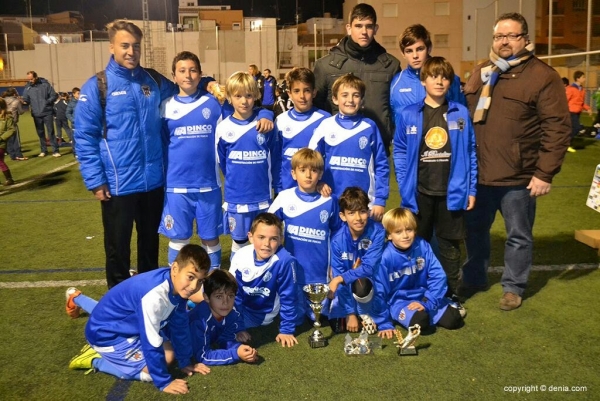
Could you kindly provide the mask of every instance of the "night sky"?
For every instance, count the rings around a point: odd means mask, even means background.
[[[136,0],[131,1],[113,0],[31,0],[31,9],[34,16],[45,15],[49,12],[78,11],[82,13],[86,24],[93,22],[98,29],[116,18],[142,19],[142,0]],[[200,5],[230,5],[232,9],[242,9],[246,17],[254,16],[259,17],[272,17],[279,18],[278,25],[290,24],[295,22],[295,11],[296,1],[289,0],[201,0]],[[312,17],[321,17],[323,11],[330,12],[333,17],[342,18],[342,8],[343,0],[298,0],[301,15],[300,22]],[[170,22],[176,22],[178,0],[148,0],[150,20],[166,20]],[[14,0],[0,9],[0,15],[29,15],[25,0]]]

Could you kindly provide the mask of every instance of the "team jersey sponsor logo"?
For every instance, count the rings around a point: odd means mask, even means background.
[[[445,146],[448,141],[448,134],[444,128],[440,127],[432,127],[426,134],[424,140],[426,145],[431,149],[437,150]]]
[[[267,282],[272,278],[272,274],[270,271],[266,273],[263,277],[263,282]]]
[[[388,275],[388,280],[391,282],[397,279],[399,279],[403,276],[407,275],[411,275],[423,270],[425,265],[425,261],[423,257],[417,257],[414,264],[393,272]]]
[[[367,146],[368,142],[368,140],[366,136],[361,136],[359,139],[359,147],[361,150],[365,148]]]
[[[126,93],[128,92],[124,90],[122,91],[116,91],[111,93],[111,96],[120,96],[128,94]],[[81,101],[81,96],[80,99]]]
[[[270,295],[270,289],[266,287],[253,287],[243,286],[243,291],[247,294],[251,296],[269,297]]]
[[[188,135],[205,134],[210,134],[213,130],[213,126],[210,124],[206,124],[202,125],[194,125],[179,127],[175,128],[174,132],[174,136]]]
[[[319,216],[321,223],[325,223],[329,217],[329,214],[327,210],[322,210],[319,215]]]
[[[412,88],[400,88],[399,91],[401,93],[412,92]]]
[[[330,132],[332,133],[329,133],[328,137],[332,140],[335,140],[337,136],[335,132]]]
[[[292,132],[292,128],[290,126],[286,126],[283,131],[286,133],[288,133],[288,134]]]
[[[299,148],[295,148],[289,147],[284,152],[284,156],[292,157],[293,156],[298,152]]]
[[[226,133],[225,136],[226,137],[231,139],[232,138],[236,135],[235,134],[233,131],[230,131]]]
[[[289,224],[287,227],[287,231],[292,235],[296,235],[302,237],[319,240],[324,240],[327,234],[325,230],[323,230],[307,227]]]
[[[202,114],[205,119],[209,119],[211,115],[211,110],[208,108],[203,108],[202,110]]]
[[[167,214],[163,220],[163,223],[166,230],[171,230],[174,226],[174,220],[172,216]]]
[[[367,160],[363,158],[352,157],[340,156],[332,156],[329,162],[331,166],[347,167],[352,168],[367,168]]]
[[[256,151],[230,151],[228,158],[234,160],[250,161],[267,160],[267,150],[258,150]]]
[[[256,140],[259,145],[263,145],[265,141],[265,136],[262,134],[257,134]]]

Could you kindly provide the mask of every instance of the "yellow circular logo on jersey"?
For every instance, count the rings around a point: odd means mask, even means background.
[[[441,148],[445,146],[448,141],[448,134],[446,130],[440,127],[433,127],[426,133],[425,138],[425,143],[430,149],[434,149],[436,150]]]

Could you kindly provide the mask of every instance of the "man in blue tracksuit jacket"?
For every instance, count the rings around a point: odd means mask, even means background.
[[[162,211],[164,190],[164,147],[161,138],[161,121],[159,108],[161,101],[175,94],[176,88],[172,82],[161,76],[158,83],[140,64],[142,31],[130,22],[117,20],[109,26],[110,51],[113,55],[106,68],[106,106],[102,108],[96,75],[89,79],[82,88],[75,115],[75,127],[76,151],[79,157],[81,173],[86,186],[101,203],[103,223],[107,281],[110,288],[129,277],[132,227],[135,221],[138,237],[138,256],[137,271],[142,272],[158,268],[158,228]]]

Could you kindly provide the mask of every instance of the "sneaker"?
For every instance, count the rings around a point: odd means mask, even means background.
[[[67,315],[73,319],[78,318],[81,312],[81,308],[74,303],[74,298],[81,294],[81,291],[74,287],[71,287],[66,290],[66,309]]]
[[[362,321],[363,329],[370,335],[374,334],[377,332],[377,328],[373,320],[370,316],[366,314],[361,314],[363,315],[360,315]]]
[[[569,146],[567,150],[567,151],[571,153],[575,153],[576,152],[576,148],[575,150],[574,148]]]
[[[506,311],[510,311],[516,309],[520,307],[522,303],[522,297],[514,293],[510,292],[506,292],[503,296],[500,301],[500,309]]]
[[[45,157],[46,155],[46,153],[45,152],[41,152],[38,156],[39,157]]]
[[[61,153],[57,152],[55,152],[54,154],[53,152],[53,157],[57,158],[62,156]]]
[[[80,353],[70,360],[69,369],[92,369],[92,363],[94,359],[102,357],[88,344],[87,344],[81,349]]]
[[[459,297],[455,294],[450,297],[451,303],[450,301],[450,306],[458,310],[458,311],[460,315],[463,319],[466,317],[467,313],[466,309],[464,307],[460,301]]]

